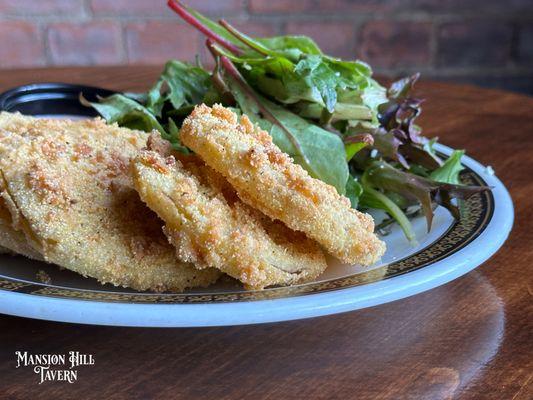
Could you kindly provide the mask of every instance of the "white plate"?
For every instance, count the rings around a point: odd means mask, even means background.
[[[0,256],[0,313],[49,320],[90,324],[156,327],[186,327],[248,324],[290,320],[334,314],[382,304],[416,294],[444,284],[466,273],[483,263],[501,247],[511,230],[514,215],[511,198],[502,183],[482,165],[468,157],[464,157],[466,172],[463,177],[473,183],[490,185],[493,191],[475,195],[466,202],[466,217],[459,222],[455,222],[445,209],[438,207],[431,232],[427,234],[424,220],[420,217],[412,221],[419,241],[416,246],[409,244],[398,227],[394,227],[391,233],[383,238],[387,243],[387,251],[381,262],[371,268],[341,265],[331,259],[328,271],[314,282],[287,288],[273,288],[260,291],[245,291],[229,282],[221,283],[206,289],[179,294],[144,293],[99,284],[94,280],[52,266],[18,257]],[[36,275],[41,269],[51,277],[51,284],[42,284]],[[437,150],[447,155],[452,151],[449,147],[438,145]]]

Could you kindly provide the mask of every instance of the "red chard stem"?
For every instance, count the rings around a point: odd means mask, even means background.
[[[261,54],[265,56],[269,55],[268,49],[258,43],[254,42],[251,38],[244,34],[240,32],[234,27],[225,20],[219,20],[219,24],[223,27],[240,41],[252,49]]]
[[[236,55],[242,55],[242,49],[230,42],[220,36],[208,28],[191,13],[187,9],[179,0],[168,0],[168,6],[179,15],[188,23],[200,31],[204,34],[209,38],[218,43],[225,48],[231,52]]]

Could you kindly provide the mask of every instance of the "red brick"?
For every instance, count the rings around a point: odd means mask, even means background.
[[[415,22],[403,22],[383,20],[367,23],[363,28],[361,36],[361,42],[359,46],[359,54],[361,58],[372,66],[388,68],[411,66],[419,66],[429,63],[430,59],[430,46],[431,26],[429,23]]]
[[[500,66],[505,64],[510,57],[511,53],[512,27],[508,24],[500,22],[484,20],[470,21],[448,23],[441,26],[438,33],[438,54],[437,61],[440,66]]]
[[[4,0],[0,0],[0,15],[24,15],[47,16],[67,15],[72,16],[78,16],[83,14],[83,0]]]
[[[142,17],[165,16],[170,16],[174,14],[169,8],[166,1],[128,0],[90,0],[90,8],[96,16],[137,16]]]
[[[335,13],[358,12],[370,13],[377,12],[389,11],[397,7],[401,1],[397,0],[356,0],[358,1],[350,0],[329,0],[325,1],[318,1],[316,11],[321,12],[331,12]]]
[[[18,21],[4,21],[0,23],[0,37],[2,42],[0,46],[0,68],[23,67],[43,65],[45,60],[44,51],[44,44],[39,31],[36,26],[28,22]]]
[[[91,8],[96,15],[101,16],[137,16],[141,17],[150,16],[170,16],[174,15],[179,18],[167,5],[167,1],[163,0],[152,1],[146,0],[91,0]],[[213,15],[240,14],[244,9],[244,0],[197,0],[193,1],[183,2],[200,12]]]
[[[242,14],[245,10],[245,0],[186,0],[183,2],[191,7],[200,12],[216,16],[220,14],[226,15],[227,14]]]
[[[279,34],[278,28],[276,22],[270,22],[244,21],[230,21],[229,22],[240,31],[250,36],[255,37],[264,37],[275,36]]]
[[[255,14],[270,13],[294,13],[308,11],[312,11],[315,5],[314,1],[310,0],[250,0],[249,5],[250,12]]]
[[[333,56],[351,59],[355,59],[355,28],[352,23],[337,21],[333,22],[307,21],[303,22],[289,22],[286,27],[287,34],[308,36],[314,39],[319,46],[325,53]]]
[[[92,22],[88,23],[58,23],[50,25],[48,31],[48,40],[50,51],[51,60],[54,65],[95,65],[116,64],[122,62],[122,46],[120,28],[118,25],[112,22]]]
[[[486,13],[487,14],[505,11],[510,12],[525,10],[531,11],[531,0],[508,0],[504,1],[500,0],[417,0],[410,0],[409,7],[417,11],[422,11],[429,12],[433,14],[444,13],[460,14],[466,12]]]
[[[149,22],[128,24],[126,28],[126,41],[128,54],[130,63],[141,64],[158,64],[164,62],[169,59],[174,58],[186,61],[194,61],[194,57],[198,53],[201,40],[200,34],[193,28],[183,24],[179,24],[175,22],[159,21],[151,21]]]

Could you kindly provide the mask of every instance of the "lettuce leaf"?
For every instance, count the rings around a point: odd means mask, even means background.
[[[169,117],[167,128],[163,126],[152,112],[142,105],[134,100],[121,94],[115,94],[106,98],[99,99],[99,102],[89,102],[80,94],[80,102],[85,105],[93,108],[109,123],[116,123],[124,127],[149,132],[155,130],[159,131],[162,137],[170,142],[174,149],[183,153],[188,153],[188,149],[180,143],[178,127],[173,120]]]
[[[167,62],[161,75],[153,87],[148,91],[147,96],[146,108],[160,118],[165,102],[169,101],[174,109],[178,109],[184,106],[198,104],[202,102],[207,92],[212,86],[210,74],[202,68],[174,60]]]
[[[465,200],[474,194],[490,189],[488,187],[480,186],[470,186],[438,182],[432,179],[405,172],[395,168],[383,161],[378,160],[371,163],[363,175],[363,182],[375,189],[379,189],[396,193],[404,197],[409,200],[414,200],[420,203],[427,222],[428,231],[430,230],[432,222],[433,214],[432,204],[435,203],[445,207],[454,217],[458,218],[460,213],[459,209],[451,201],[452,198],[461,200]]]
[[[348,179],[348,167],[345,157],[345,152],[342,140],[337,136],[313,124],[284,108],[264,98],[249,87],[236,70],[231,69],[232,65],[226,62],[226,71],[231,75],[227,81],[229,87],[242,111],[255,123],[271,134],[275,144],[309,172],[311,176],[319,179],[335,187],[340,194],[344,194],[346,189],[346,183]]]
[[[434,180],[434,181],[453,184],[461,184],[459,176],[460,172],[465,168],[462,167],[461,160],[465,152],[464,150],[455,150],[450,156],[444,163],[444,164],[430,173],[430,178]]]
[[[131,129],[136,129],[149,132],[149,131],[156,130],[165,135],[166,131],[153,114],[146,108],[134,100],[121,94],[115,94],[108,97],[99,99],[99,102],[89,102],[81,96],[80,100],[84,105],[92,107],[109,123],[117,123],[121,126],[127,127]]]

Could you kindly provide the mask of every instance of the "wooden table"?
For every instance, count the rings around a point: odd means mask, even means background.
[[[510,190],[516,209],[516,220],[510,239],[497,255],[473,272],[442,287],[397,302],[346,314],[299,321],[253,326],[195,329],[149,329],[84,326],[0,316],[0,398],[16,399],[146,399],[150,398],[219,399],[463,399],[525,400],[533,398],[533,315],[532,311],[533,217],[533,99],[515,94],[456,85],[421,82],[418,93],[427,100],[421,122],[428,136],[438,135],[443,143],[459,148],[466,148],[471,156],[492,167]],[[16,85],[41,81],[56,81],[91,84],[121,90],[145,90],[158,74],[160,67],[72,68],[0,72],[0,92]],[[35,353],[63,353],[73,350],[94,354],[96,366],[80,368],[77,383],[37,383],[36,377],[30,369],[15,369],[15,350],[25,350]]]

